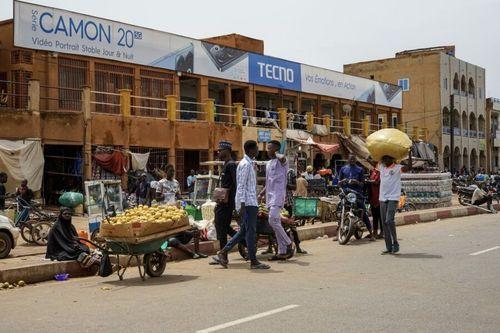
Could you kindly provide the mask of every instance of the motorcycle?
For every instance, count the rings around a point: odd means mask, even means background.
[[[357,202],[358,200],[365,201],[365,197],[361,194],[351,189],[341,189],[339,196],[341,200],[339,205],[341,205],[341,212],[339,225],[337,233],[337,237],[339,244],[344,245],[348,243],[353,235],[357,240],[361,239],[366,228],[361,218],[362,210],[358,208]]]
[[[458,186],[457,188],[458,200],[460,204],[464,206],[468,206],[472,205],[472,197],[474,192],[476,188],[475,186]]]

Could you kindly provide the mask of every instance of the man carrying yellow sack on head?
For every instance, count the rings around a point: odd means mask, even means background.
[[[406,134],[396,129],[383,129],[372,134],[366,139],[368,149],[372,157],[381,163],[373,163],[380,172],[380,189],[379,196],[381,220],[383,224],[384,236],[386,248],[381,254],[394,254],[399,252],[399,244],[397,238],[395,219],[395,214],[399,206],[401,193],[401,174],[410,170],[412,166],[407,167],[396,162],[397,158],[400,160],[406,158],[411,147],[412,142]]]

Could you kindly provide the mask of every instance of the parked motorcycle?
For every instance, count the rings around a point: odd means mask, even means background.
[[[353,235],[356,239],[361,239],[366,228],[361,217],[362,210],[358,208],[357,202],[358,200],[365,201],[366,199],[362,194],[351,189],[342,189],[339,195],[341,208],[340,220],[337,235],[339,244],[344,245],[348,243]]]
[[[458,186],[457,188],[458,200],[460,204],[464,206],[468,206],[472,205],[472,197],[474,192],[476,188],[475,186]]]

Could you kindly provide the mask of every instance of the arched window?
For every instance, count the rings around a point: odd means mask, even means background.
[[[485,119],[483,115],[479,115],[478,120],[478,134],[479,138],[485,138]]]
[[[462,117],[462,136],[468,136],[468,129],[469,131],[468,120],[467,113],[464,111],[463,110]]]
[[[443,127],[447,127],[449,131],[450,125],[450,113],[447,107],[444,107],[443,110],[442,120],[443,122]],[[443,130],[445,130],[444,128]]]
[[[475,138],[477,135],[477,124],[475,114],[471,113],[469,116],[469,136]]]
[[[459,86],[460,84],[459,80],[458,75],[459,74],[455,73],[453,83],[453,89],[455,94],[458,94],[459,90]]]
[[[475,87],[474,82],[472,78],[470,78],[469,81],[469,85],[468,90],[469,96],[472,96],[470,97],[475,98]]]
[[[461,82],[461,90],[460,88],[461,95],[466,96],[467,94],[467,87],[466,80],[464,75],[462,75]]]
[[[454,109],[453,112],[453,127],[456,128],[460,128],[460,115],[457,109]]]

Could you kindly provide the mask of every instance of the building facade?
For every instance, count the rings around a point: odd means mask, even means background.
[[[487,143],[490,148],[488,151],[489,155],[488,158],[490,162],[490,167],[493,172],[500,172],[500,123],[499,125],[500,117],[500,99],[496,98],[488,98],[486,101],[486,114],[487,124],[486,128],[488,129],[487,134]]]
[[[185,179],[191,169],[200,170],[200,162],[216,159],[217,142],[224,140],[232,141],[237,159],[243,156],[242,143],[248,139],[258,140],[261,151],[265,151],[265,140],[283,138],[284,129],[308,131],[318,143],[336,143],[334,132],[348,132],[360,135],[367,128],[372,132],[382,126],[397,126],[401,119],[401,92],[397,86],[262,55],[264,42],[238,35],[219,36],[202,41],[123,24],[104,20],[66,11],[15,1],[15,19],[0,22],[0,139],[17,140],[32,138],[41,140],[45,157],[44,187],[47,193],[79,187],[83,180],[110,177],[94,163],[93,156],[96,151],[107,149],[150,154],[148,169],[163,169],[168,163],[175,166],[177,179],[185,186]],[[168,48],[176,38],[191,45],[148,64],[140,60],[131,59],[132,55],[120,53],[121,61],[108,55],[116,52],[100,46],[99,41],[108,39],[108,28],[133,32],[135,43],[153,33],[157,41],[166,38]],[[125,33],[116,43],[132,43]],[[37,16],[36,26],[31,26],[31,15],[35,11]],[[319,135],[313,129],[319,126],[327,129]],[[46,37],[24,36],[35,31]],[[360,88],[362,92],[353,98],[352,94]],[[378,119],[390,119],[379,124]],[[237,56],[240,62],[232,61]]]
[[[408,127],[425,127],[429,129],[429,141],[434,145],[439,157],[440,168],[458,170],[463,167],[474,170],[481,168],[489,168],[490,164],[487,159],[489,145],[486,139],[486,126],[485,69],[478,66],[459,59],[455,55],[455,46],[445,46],[399,52],[392,58],[344,65],[344,71],[349,74],[362,76],[367,78],[385,81],[400,85],[403,90],[403,99],[402,122]],[[453,143],[451,133],[453,129]]]

